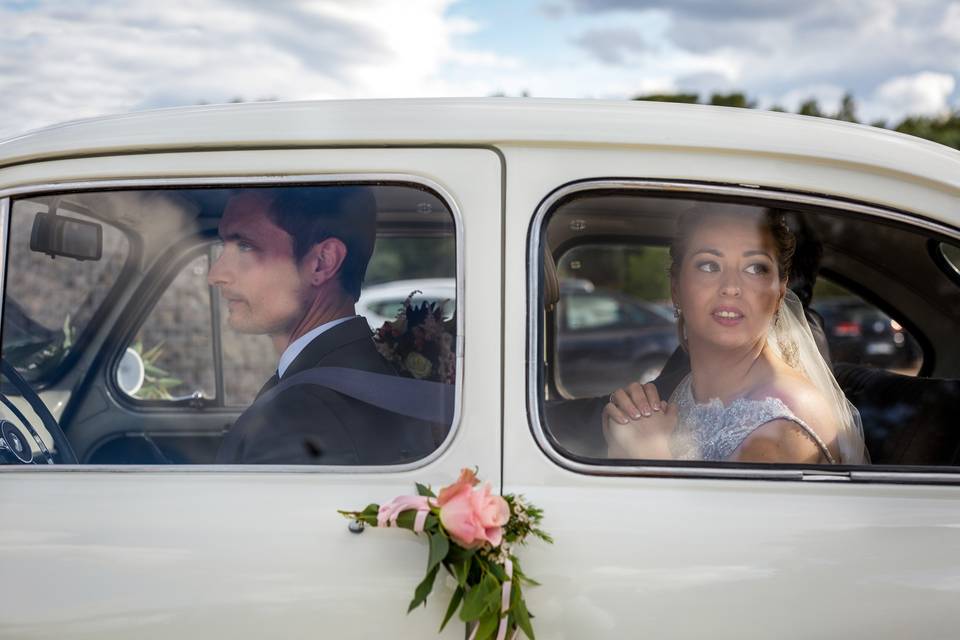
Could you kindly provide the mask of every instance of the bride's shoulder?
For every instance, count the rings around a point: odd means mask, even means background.
[[[762,400],[766,398],[779,399],[798,418],[815,429],[823,437],[829,437],[836,428],[835,421],[835,413],[830,406],[828,399],[808,380],[800,374],[791,372],[777,372],[769,380],[752,391],[749,395],[751,399]]]

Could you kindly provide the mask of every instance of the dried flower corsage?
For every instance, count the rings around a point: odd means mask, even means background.
[[[374,334],[375,345],[383,357],[394,365],[400,374],[414,378],[450,384],[454,383],[456,362],[454,340],[456,330],[454,319],[444,319],[442,303],[425,301],[415,305],[411,301],[414,295],[422,292],[414,290],[405,300],[395,319],[384,323]]]
[[[425,603],[441,566],[455,578],[457,585],[440,626],[441,632],[459,608],[459,618],[471,626],[470,639],[475,640],[514,638],[522,631],[529,639],[534,640],[531,618],[522,595],[522,586],[538,584],[523,574],[513,551],[531,535],[551,544],[551,537],[540,528],[543,512],[514,494],[499,496],[491,493],[489,482],[480,486],[474,470],[463,469],[458,480],[435,495],[430,488],[418,483],[416,496],[400,496],[385,505],[370,504],[362,511],[339,511],[345,517],[371,526],[404,528],[427,536],[429,547],[426,575],[416,588],[407,613]]]

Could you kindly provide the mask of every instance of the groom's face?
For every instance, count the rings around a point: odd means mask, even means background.
[[[778,272],[776,249],[772,236],[756,220],[734,216],[718,216],[701,223],[691,234],[679,274],[673,284],[674,299],[682,311],[688,338],[691,343],[699,341],[727,348],[747,347],[765,339],[786,287]]]
[[[223,244],[222,252],[210,269],[207,279],[211,285],[219,288],[229,311],[228,322],[231,328],[241,333],[288,336],[302,318],[310,301],[311,288],[295,261],[292,236],[272,222],[268,214],[270,202],[256,192],[247,192],[234,197],[228,203],[219,226],[219,234]]]

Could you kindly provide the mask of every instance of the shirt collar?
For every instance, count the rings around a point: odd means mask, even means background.
[[[358,316],[353,315],[340,318],[333,320],[318,326],[309,331],[289,344],[280,357],[278,365],[278,377],[282,378],[285,372],[288,368],[307,345],[324,332],[334,327]]]

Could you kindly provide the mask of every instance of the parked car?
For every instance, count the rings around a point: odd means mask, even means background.
[[[824,329],[833,361],[867,364],[888,368],[907,368],[915,365],[921,354],[919,345],[904,329],[902,325],[879,310],[857,299],[840,298],[818,301],[812,306],[824,319]]]
[[[364,287],[356,304],[356,313],[365,317],[371,328],[375,330],[385,322],[394,320],[408,297],[414,306],[425,302],[439,304],[446,319],[452,317],[455,308],[456,290],[456,283],[454,278],[434,278],[432,279],[413,279],[392,281]]]
[[[786,114],[694,105],[501,99],[411,100],[223,105],[136,113],[66,124],[0,141],[0,227],[4,384],[0,489],[0,638],[47,638],[463,638],[465,626],[455,621],[436,633],[456,581],[439,578],[425,607],[406,613],[410,595],[424,572],[424,537],[370,526],[360,535],[337,512],[415,492],[415,483],[446,486],[466,467],[542,508],[554,545],[535,541],[519,550],[524,572],[542,585],[524,590],[539,638],[952,637],[956,632],[956,576],[960,575],[960,459],[960,282],[939,248],[960,243],[960,152],[878,128]],[[615,291],[569,292],[564,304],[554,265],[572,247],[609,245],[664,248],[684,210],[719,203],[745,207],[780,207],[809,227],[823,247],[822,273],[875,300],[912,331],[924,353],[916,378],[849,362],[836,369],[845,392],[861,412],[873,465],[837,466],[622,460],[578,448],[573,435],[598,436],[597,399],[563,393],[562,310],[607,294],[619,308],[652,311]],[[243,296],[208,282],[221,222],[234,197],[293,188],[320,191],[344,186],[369,189],[376,206],[376,244],[367,273],[385,281],[454,277],[455,334],[425,331],[385,351],[422,369],[441,361],[424,355],[425,341],[444,346],[454,375],[454,412],[426,456],[365,465],[217,464],[222,439],[278,367],[278,354],[270,337],[237,332],[227,320]],[[664,276],[666,265],[636,262],[623,267],[635,284]],[[636,365],[633,338],[625,335],[620,360]],[[236,250],[255,260],[255,237]]]

